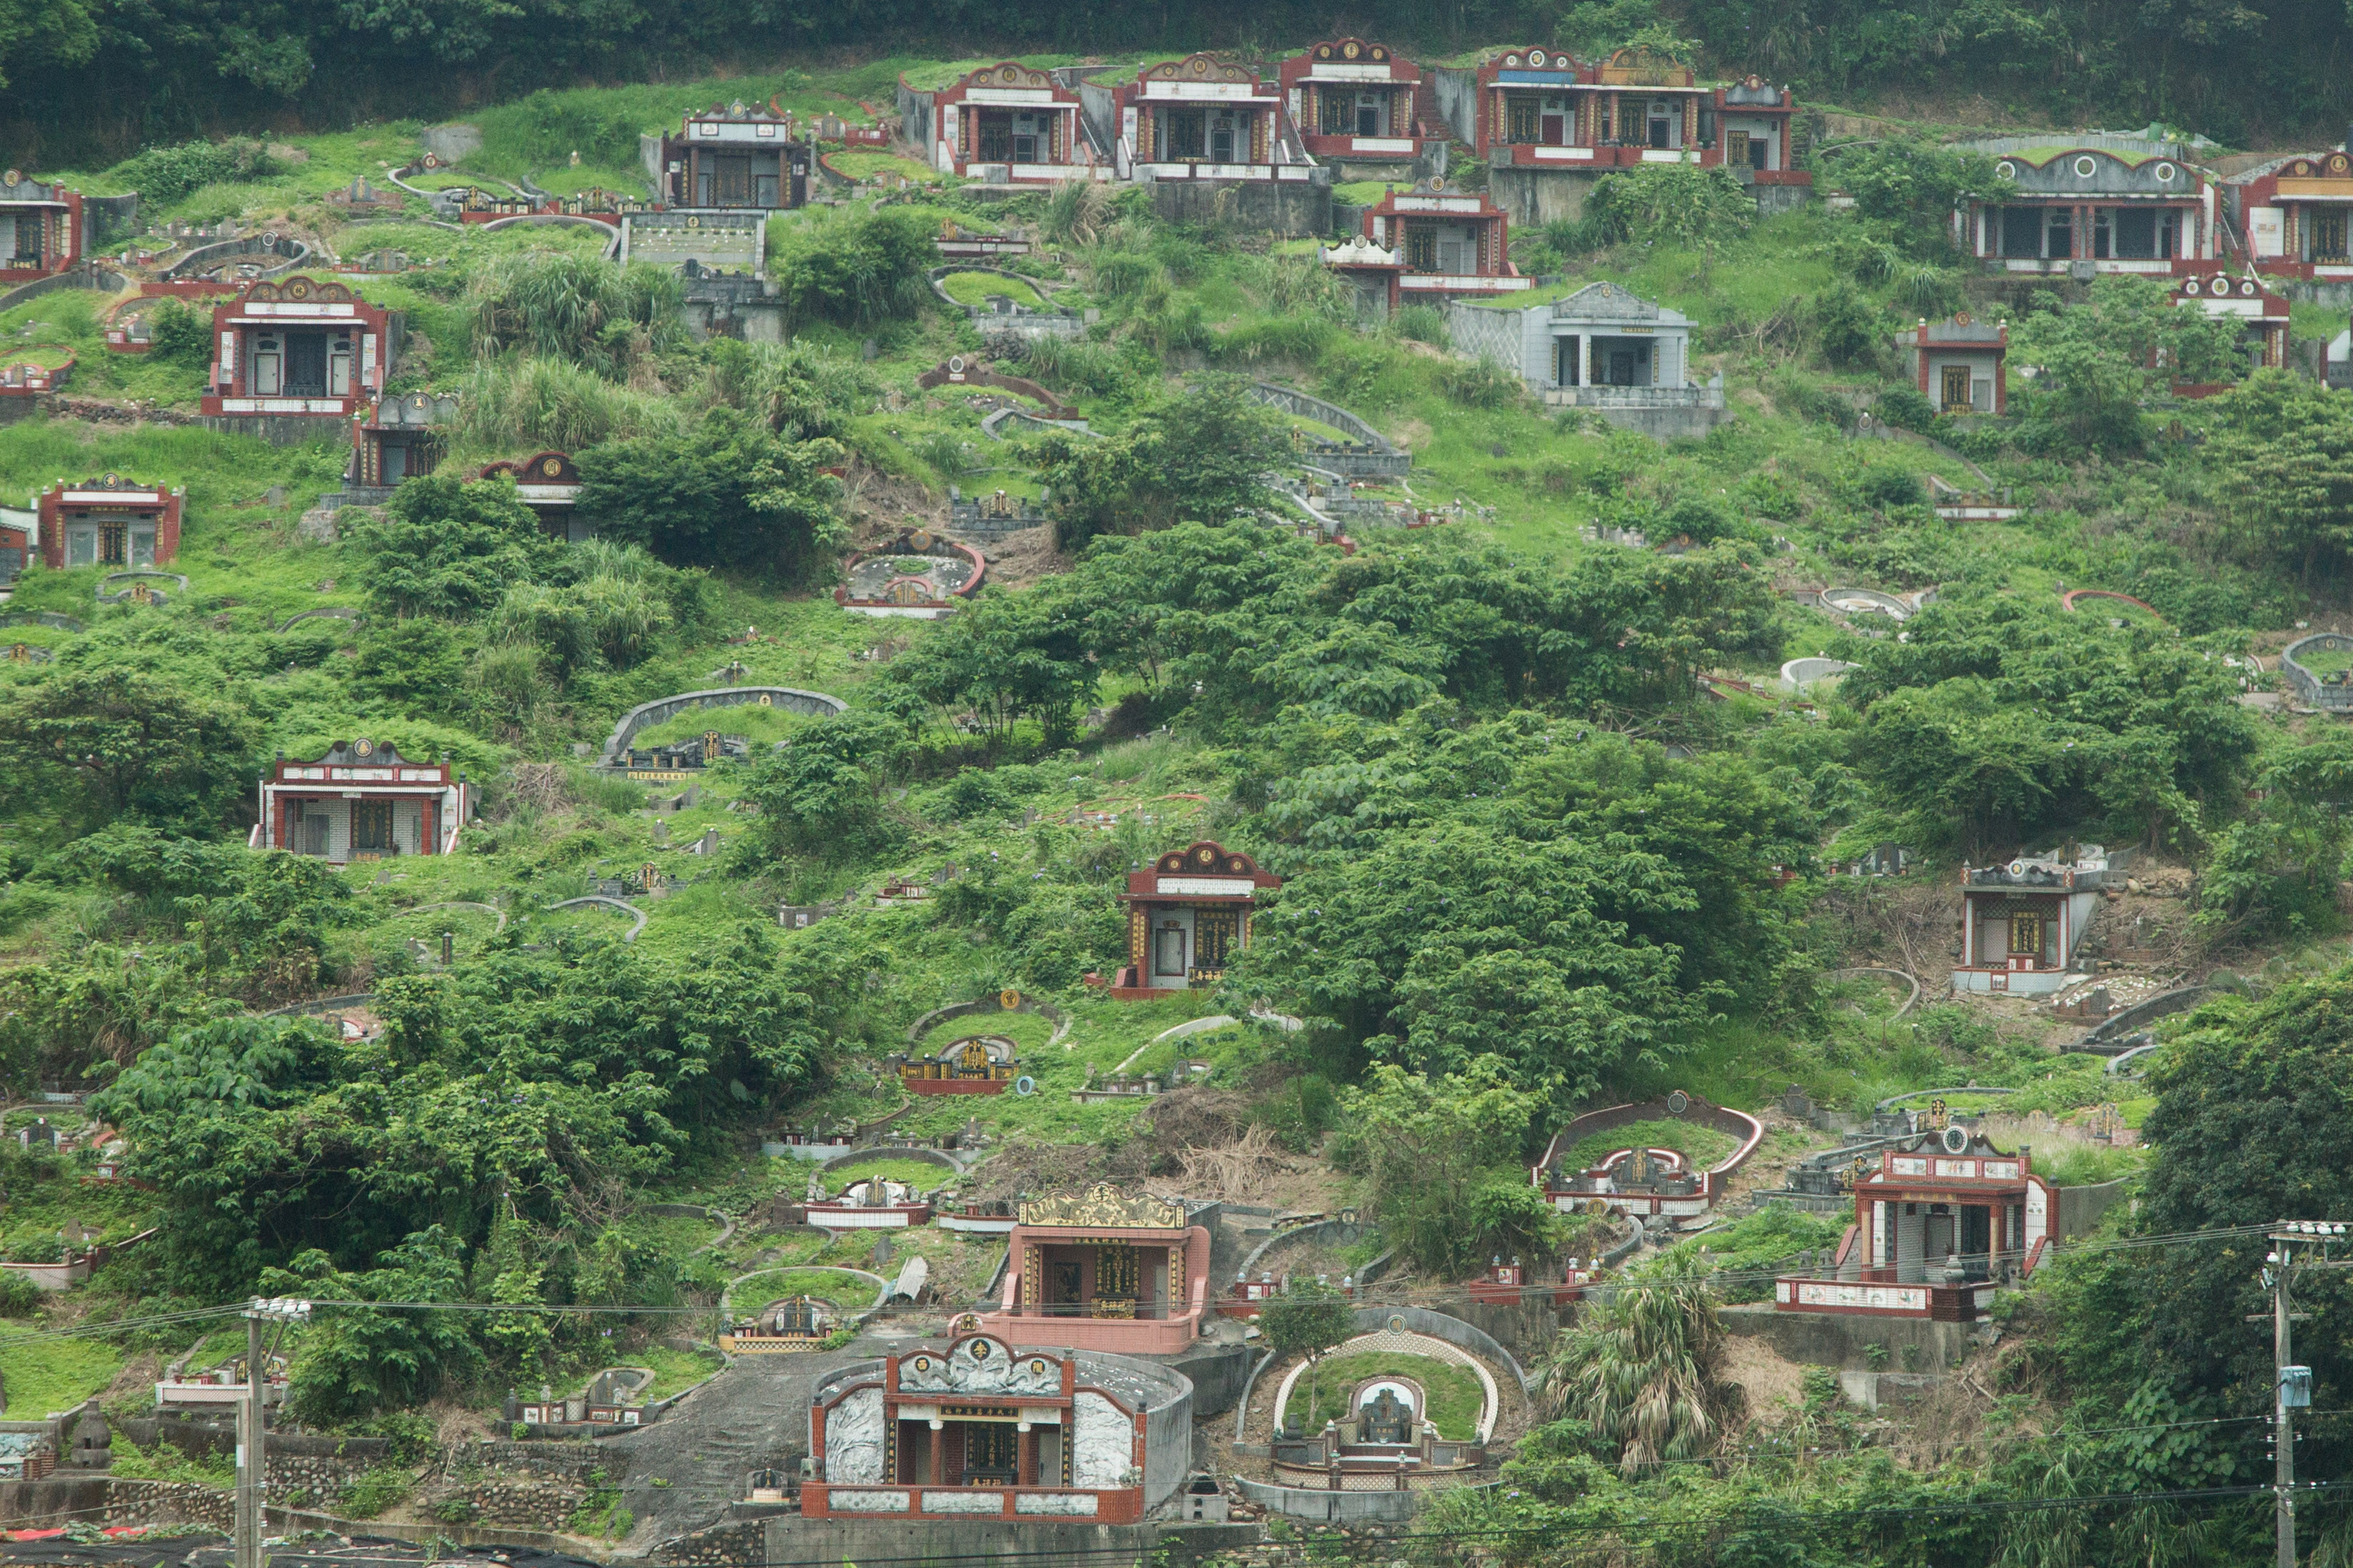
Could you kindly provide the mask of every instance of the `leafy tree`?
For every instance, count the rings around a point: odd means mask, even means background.
[[[2353,402],[2286,370],[2259,371],[2213,405],[2219,416],[2213,448],[2252,542],[2281,555],[2300,558],[2302,581],[2309,584],[2315,562],[2326,554],[2333,563],[2353,551]]]
[[[1103,440],[1083,440],[1057,432],[1036,444],[1036,468],[1052,494],[1049,504],[1060,549],[1074,551],[1099,534],[1151,532],[1186,520],[1218,524],[1235,513],[1270,504],[1265,477],[1290,456],[1282,421],[1251,395],[1247,384],[1235,376],[1208,376],[1140,417],[1129,434]]]
[[[881,796],[887,766],[907,745],[904,727],[875,712],[855,710],[799,729],[786,745],[755,761],[742,795],[760,809],[757,831],[769,854],[838,857],[857,853],[880,842],[888,831]]]
[[[411,1310],[382,1310],[361,1307],[320,1308],[294,1355],[287,1392],[292,1411],[309,1420],[337,1422],[412,1405],[437,1393],[444,1382],[470,1373],[480,1354],[457,1313]],[[354,1273],[339,1269],[326,1251],[310,1250],[294,1257],[285,1268],[264,1270],[259,1288],[270,1294],[406,1303],[463,1300],[463,1261],[457,1238],[435,1225],[413,1234],[378,1257],[375,1268]]]
[[[1318,1282],[1301,1279],[1289,1282],[1282,1292],[1262,1303],[1258,1321],[1265,1344],[1281,1357],[1304,1356],[1309,1363],[1311,1397],[1307,1430],[1319,1430],[1317,1398],[1321,1392],[1313,1379],[1313,1366],[1326,1352],[1354,1335],[1354,1310],[1344,1292]]]
[[[1548,1411],[1581,1425],[1594,1448],[1628,1475],[1639,1475],[1662,1464],[1702,1459],[1715,1454],[1733,1433],[1745,1404],[1741,1389],[1725,1376],[1724,1331],[1704,1265],[1695,1256],[1675,1252],[1630,1274],[1622,1287],[1598,1293],[1576,1325],[1563,1331],[1540,1375],[1543,1405]]]
[[[1952,215],[1972,202],[1999,202],[2010,191],[2010,183],[2000,174],[1998,160],[1990,154],[1918,141],[1891,139],[1852,148],[1823,165],[1834,174],[1838,185],[1854,199],[1856,215],[1898,245],[1917,254],[1934,254],[1951,250]]]
[[[1954,846],[1973,857],[2000,851],[2105,814],[2119,829],[2154,842],[2197,838],[2209,805],[2233,796],[2255,734],[2228,667],[2162,627],[2137,621],[2112,629],[2103,619],[2009,598],[1958,595],[1934,605],[1906,626],[1906,639],[1873,643],[1855,656],[1862,667],[1842,683],[1841,695],[1866,712],[1855,762],[1883,798],[1907,814],[1918,839]]]
[[[2331,729],[2307,742],[2273,754],[2253,791],[2261,805],[2221,834],[2199,878],[2197,924],[2211,931],[2233,931],[2245,936],[2306,932],[2337,924],[2335,894],[2344,871],[2353,827],[2344,817],[2344,804],[2353,798],[2353,737]]]
[[[2346,1099],[2353,1075],[2353,971],[2284,984],[2257,1002],[2226,995],[2202,1005],[2157,1058],[2148,1080],[2158,1096],[2141,1132],[2153,1150],[2133,1213],[2118,1217],[2126,1236],[2195,1236],[2245,1227],[2243,1235],[2063,1258],[2044,1287],[2057,1357],[2073,1394],[2101,1411],[2100,1425],[2269,1413],[2273,1381],[2268,1335],[2216,1331],[2269,1310],[2269,1292],[2258,1279],[2268,1246],[2261,1231],[2282,1218],[2332,1217],[2353,1206],[2353,1121]],[[2353,1305],[2340,1272],[2308,1269],[2295,1278],[2294,1300],[2321,1331],[2297,1333],[2297,1359],[2314,1367],[2316,1408],[2336,1408],[2353,1381],[2345,1341],[2322,1328]],[[2174,1486],[2250,1479],[2252,1455],[2222,1442],[2169,1444],[2151,1457]],[[2324,1422],[2300,1440],[2299,1468],[2332,1474],[2346,1461],[2346,1441]]]
[[[806,215],[797,222],[771,226],[768,254],[769,275],[780,282],[788,314],[797,322],[826,321],[860,328],[913,313],[927,296],[925,271],[935,263],[934,226],[922,213],[905,207],[882,207],[862,212]]]
[[[1087,629],[1071,595],[1058,583],[1049,582],[1016,596],[987,595],[960,617],[957,637],[929,639],[894,662],[885,676],[888,686],[912,694],[955,724],[970,717],[991,738],[1004,738],[1018,720],[1033,720],[1041,725],[1047,745],[1059,747],[1075,739],[1082,710],[1096,690],[1100,670],[1091,659]]]
[[[1880,359],[1889,331],[1885,313],[1852,284],[1841,279],[1812,299],[1809,310],[1812,329],[1820,342],[1824,357],[1836,367],[1874,364]]]
[[[2012,331],[2012,387],[2021,391],[2026,412],[2050,422],[2075,447],[2115,451],[2137,451],[2142,443],[2140,403],[2175,379],[2205,383],[2234,380],[2242,370],[2236,350],[2242,327],[2234,318],[2211,317],[2200,310],[2179,309],[2165,284],[2145,278],[2103,277],[2094,280],[2086,305],[2032,313]],[[2021,376],[2017,366],[2033,367],[2034,376]]]
[[[447,620],[468,620],[497,603],[512,584],[527,580],[556,558],[563,547],[542,532],[533,513],[517,499],[512,480],[504,476],[465,483],[453,474],[438,473],[406,480],[396,489],[379,517],[354,530],[369,598],[379,615],[392,616],[428,616]]]
[[[210,317],[176,300],[167,300],[157,308],[148,321],[150,356],[162,362],[200,369],[206,365],[213,349]]]
[[[583,487],[577,505],[607,538],[641,546],[673,564],[740,570],[796,584],[822,576],[848,539],[837,510],[838,485],[824,469],[841,461],[841,450],[829,440],[787,442],[735,409],[715,408],[682,439],[645,437],[605,443],[578,455]]]
[[[1755,200],[1727,168],[1678,162],[1668,163],[1646,163],[1602,176],[1587,200],[1586,216],[1613,242],[1629,241],[1687,249],[1724,243],[1746,232],[1756,217]]]
[[[1527,1187],[1525,1173],[1515,1164],[1538,1100],[1513,1086],[1508,1065],[1496,1057],[1480,1057],[1457,1074],[1429,1075],[1383,1064],[1369,1071],[1364,1086],[1343,1095],[1344,1115],[1331,1157],[1338,1166],[1366,1179],[1384,1237],[1420,1269],[1445,1279],[1461,1279],[1478,1268],[1493,1250],[1535,1251],[1554,1228],[1549,1210],[1537,1224],[1493,1229],[1476,1223],[1481,1195],[1504,1184]]]
[[[63,661],[22,686],[0,711],[0,796],[27,807],[37,801],[91,828],[124,817],[192,833],[213,834],[243,810],[258,764],[258,735],[251,717],[236,708],[155,676],[79,658]]]

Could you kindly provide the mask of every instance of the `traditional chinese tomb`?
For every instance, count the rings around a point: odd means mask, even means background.
[[[200,409],[207,416],[328,416],[349,418],[384,387],[402,345],[403,313],[370,304],[343,284],[299,276],[255,282],[238,298],[216,305],[213,314],[214,363]]]
[[[111,474],[73,484],[61,480],[35,500],[39,543],[44,563],[52,570],[93,565],[137,568],[163,565],[175,557],[180,538],[185,489],[148,484]]]
[[[337,742],[319,759],[291,762],[280,755],[259,787],[259,819],[248,838],[251,847],[281,849],[340,863],[411,854],[451,854],[471,805],[470,787],[446,763],[417,763],[401,757],[392,745],[364,739]]]
[[[841,1368],[818,1383],[811,1398],[810,1447],[818,1478],[801,1487],[802,1513],[807,1518],[989,1519],[1132,1523],[1176,1490],[1189,1468],[1191,1384],[1173,1370],[1112,1355],[1021,1349],[982,1329],[969,1313],[957,1321],[957,1335],[946,1348],[919,1347]]]
[[[835,1328],[839,1317],[830,1304],[802,1294],[771,1303],[751,1320],[735,1322],[718,1341],[723,1353],[780,1353],[816,1350]]]
[[[1024,1202],[1009,1240],[1010,1257],[1000,1305],[984,1318],[982,1327],[1017,1345],[1054,1345],[1146,1354],[1179,1353],[1196,1337],[1207,1303],[1210,1237],[1206,1227],[1189,1223],[1183,1203],[1144,1195],[1127,1196],[1105,1183],[1080,1194]]]
[[[694,210],[794,209],[805,204],[812,154],[808,142],[795,137],[793,123],[772,107],[748,106],[740,100],[685,117],[679,135],[661,138],[661,186],[670,207]]]
[[[1163,854],[1152,868],[1131,873],[1122,900],[1127,908],[1129,964],[1122,970],[1112,994],[1123,1001],[1142,999],[1220,982],[1230,955],[1249,943],[1250,914],[1260,893],[1281,888],[1282,879],[1259,868],[1252,858],[1211,841],[1198,841],[1187,847]]]
[[[1854,1181],[1855,1217],[1836,1256],[1832,1270],[1823,1277],[1784,1276],[1775,1282],[1778,1310],[1867,1313],[1968,1321],[1979,1317],[2004,1273],[2030,1274],[2052,1238],[2057,1206],[2052,1184],[2032,1171],[2029,1151],[2005,1154],[1986,1139],[1954,1124],[1881,1152],[1878,1166]]]
[[[90,240],[81,194],[58,184],[32,180],[15,168],[0,175],[0,287],[11,287],[69,268],[87,254]]]
[[[1004,1035],[982,1035],[955,1039],[928,1058],[894,1058],[903,1089],[916,1095],[999,1094],[1018,1078],[1017,1043]]]
[[[578,469],[567,453],[545,449],[522,460],[501,459],[484,466],[477,477],[485,479],[502,475],[515,482],[518,500],[532,510],[544,535],[575,543],[594,536],[594,527],[575,518],[575,506],[584,485]]]

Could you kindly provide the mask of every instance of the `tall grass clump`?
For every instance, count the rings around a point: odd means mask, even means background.
[[[682,333],[683,283],[677,272],[638,262],[618,269],[588,254],[535,253],[501,258],[478,272],[467,294],[476,353],[492,355],[514,349],[577,364],[616,380],[624,378],[639,360],[675,342]]]
[[[481,362],[469,375],[461,392],[455,436],[466,446],[503,452],[549,448],[575,452],[610,439],[679,435],[685,418],[678,403],[615,384],[589,370],[560,359],[527,358],[501,363]]]
[[[1444,315],[1435,307],[1422,302],[1401,307],[1389,317],[1388,326],[1392,333],[1398,338],[1424,343],[1443,349],[1451,346],[1451,333]]]

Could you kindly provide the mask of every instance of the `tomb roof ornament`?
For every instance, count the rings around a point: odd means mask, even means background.
[[[1695,82],[1692,68],[1668,52],[1644,45],[1615,49],[1599,69],[1602,85],[1669,87],[1691,87]]]
[[[945,1352],[921,1351],[901,1357],[897,1376],[899,1392],[980,1393],[1056,1395],[1061,1392],[1061,1359],[1035,1352],[1014,1352],[999,1339],[976,1332],[959,1340]]]
[[[1108,1183],[1098,1183],[1079,1194],[1062,1194],[1025,1202],[1019,1205],[1018,1217],[1022,1225],[1083,1226],[1112,1229],[1183,1229],[1187,1224],[1183,1203],[1143,1194],[1128,1196]]]
[[[1247,68],[1217,59],[1208,54],[1198,53],[1181,59],[1164,61],[1142,72],[1141,80],[1206,81],[1256,84],[1257,78]]]

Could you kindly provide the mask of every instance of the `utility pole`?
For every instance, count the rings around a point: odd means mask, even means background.
[[[2288,1291],[2292,1255],[2289,1243],[2279,1244],[2279,1262],[2273,1269],[2274,1349],[2274,1461],[2275,1525],[2277,1568],[2296,1568],[2295,1507],[2293,1494],[2295,1481],[2293,1419],[2287,1401],[2286,1373],[2292,1360],[2292,1328]],[[245,1568],[259,1568],[258,1563]]]
[[[266,1484],[264,1395],[268,1379],[262,1341],[263,1324],[271,1321],[286,1323],[307,1321],[311,1306],[307,1300],[282,1299],[252,1299],[243,1315],[248,1324],[247,1393],[238,1408],[233,1568],[263,1568],[264,1491]]]
[[[260,1537],[264,1418],[262,1402],[265,1376],[262,1365],[262,1322],[261,1303],[256,1300],[245,1314],[248,1329],[247,1395],[238,1407],[235,1525],[235,1568],[261,1568]]]
[[[2274,1415],[2276,1568],[2296,1568],[2293,1410],[2310,1406],[2311,1369],[2292,1363],[2293,1310],[2289,1291],[2294,1270],[2298,1268],[2348,1268],[2353,1261],[2329,1258],[2327,1249],[2347,1235],[2343,1222],[2282,1221],[2275,1226],[2269,1238],[2273,1245],[2259,1279],[2272,1290],[2274,1341]],[[2298,1248],[2317,1249],[2318,1256],[2297,1257]]]

